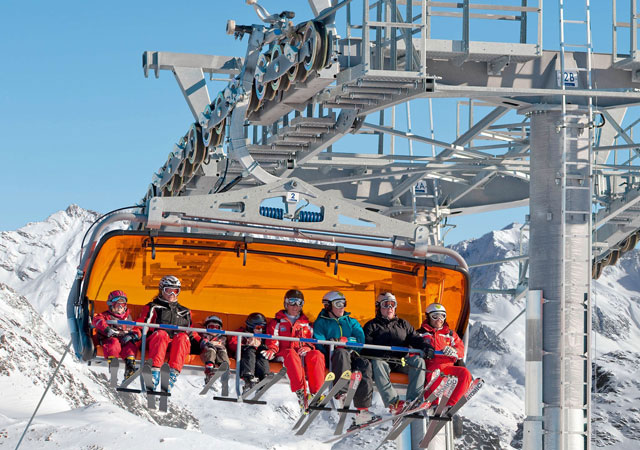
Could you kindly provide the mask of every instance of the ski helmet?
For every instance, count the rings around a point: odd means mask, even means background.
[[[446,318],[446,311],[445,307],[441,304],[437,303],[433,303],[429,305],[428,305],[426,309],[426,315],[428,316],[433,313],[444,313]]]
[[[212,324],[218,324],[221,328],[223,327],[223,323],[221,319],[218,316],[214,315],[210,315],[205,319],[204,324],[206,328],[210,328],[208,326],[208,324],[214,323]]]
[[[162,291],[164,287],[172,288],[176,288],[180,289],[181,288],[181,284],[180,280],[176,277],[172,275],[165,275],[160,281],[159,285],[159,289]]]
[[[245,323],[247,330],[252,332],[255,327],[259,326],[266,327],[266,319],[264,315],[258,312],[255,312],[248,315],[245,321]]]
[[[341,292],[337,291],[329,291],[323,296],[322,301],[323,305],[325,305],[325,307],[329,307],[333,302],[338,300],[342,300],[346,301],[346,297]]]
[[[378,295],[375,302],[375,308],[379,308],[381,303],[387,301],[393,301],[397,306],[397,300],[394,294],[390,292],[383,292]]]
[[[115,290],[111,292],[108,294],[107,304],[110,308],[112,306],[116,303],[123,301],[123,299],[126,304],[129,301],[125,292],[121,290]]]

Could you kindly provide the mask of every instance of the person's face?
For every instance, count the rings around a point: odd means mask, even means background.
[[[346,300],[337,300],[331,303],[331,310],[334,316],[339,317],[343,316],[344,314],[345,309],[346,305]]]
[[[429,323],[434,329],[438,329],[442,328],[446,318],[446,315],[443,313],[433,313],[429,315]]]
[[[162,291],[162,298],[169,302],[177,302],[178,296],[180,292],[180,288],[176,288],[164,287]]]
[[[293,298],[289,298],[284,300],[285,309],[287,314],[293,316],[298,316],[301,312],[304,303],[304,299]]]
[[[114,314],[121,315],[127,310],[127,302],[123,300],[124,301],[118,301],[112,305],[111,309]]]
[[[396,302],[389,300],[380,303],[380,310],[381,316],[387,319],[393,319],[395,316],[396,310],[396,306],[397,306]]]

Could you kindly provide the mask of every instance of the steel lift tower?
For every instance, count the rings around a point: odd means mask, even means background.
[[[527,399],[524,444],[527,449],[586,449],[590,447],[591,338],[591,279],[637,244],[640,227],[640,186],[636,161],[640,145],[633,142],[633,129],[640,119],[625,127],[623,123],[628,108],[640,102],[640,57],[637,48],[638,18],[636,0],[611,0],[613,44],[610,54],[593,52],[590,0],[560,0],[543,16],[542,0],[461,0],[457,2],[422,0],[308,0],[313,19],[296,23],[294,11],[272,12],[249,0],[261,21],[257,26],[228,23],[227,33],[248,40],[245,57],[193,55],[149,51],[143,54],[144,74],[172,70],[195,119],[153,180],[144,199],[224,192],[292,177],[366,206],[369,211],[427,225],[432,244],[440,244],[447,217],[530,204],[529,290],[541,309],[542,334],[532,326],[527,338]],[[467,109],[468,126],[445,107],[435,109],[439,116],[450,114],[450,124],[457,123],[455,139],[436,139],[433,124],[430,133],[414,133],[421,122],[412,117],[433,119],[433,104],[445,104],[455,99]],[[230,77],[212,101],[204,74]],[[543,48],[542,29],[558,29],[559,41]],[[407,141],[409,151],[402,151],[396,141]],[[416,113],[416,108],[428,106],[429,113]],[[617,20],[623,10],[628,22]],[[399,106],[405,105],[405,113],[400,119]],[[265,205],[264,216],[274,212]],[[483,114],[475,121],[474,110]]]

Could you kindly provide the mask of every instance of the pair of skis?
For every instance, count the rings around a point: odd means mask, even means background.
[[[480,389],[483,385],[485,381],[480,378],[476,378],[472,382],[462,398],[454,405],[447,409],[446,406],[440,408],[440,404],[434,415],[430,420],[425,435],[419,445],[422,448],[427,448],[431,441],[444,426],[446,422],[451,420],[451,419]],[[446,401],[441,403],[446,405]]]
[[[249,389],[245,391],[238,397],[218,396],[214,396],[212,399],[222,401],[241,402],[251,404],[260,404],[264,405],[268,402],[259,400],[267,391],[269,389],[279,381],[286,375],[286,368],[283,366],[278,373],[271,373]],[[200,393],[204,395],[209,388],[207,388]],[[214,377],[219,373],[222,373],[219,368]],[[225,387],[223,382],[223,395],[225,392]],[[214,381],[207,384],[212,385]],[[228,394],[228,389],[226,391]]]
[[[222,386],[222,396],[224,397],[228,396],[228,382],[224,382],[228,379],[229,366],[228,362],[222,362],[212,375],[209,380],[204,386],[198,395],[205,395],[211,389],[215,382],[219,379],[224,375],[227,375],[223,381]]]
[[[325,377],[324,383],[309,403],[308,410],[308,414],[302,414],[298,421],[294,425],[293,429],[298,431],[294,434],[299,435],[304,434],[309,427],[320,413],[321,411],[330,409],[327,406],[332,399],[346,387],[348,389],[346,394],[344,407],[339,409],[341,416],[339,420],[338,426],[343,427],[346,419],[346,414],[353,411],[348,409],[349,404],[354,395],[361,380],[362,376],[360,372],[352,372],[348,370],[344,372],[331,388],[331,386],[335,379],[335,374],[331,372]],[[325,394],[323,393],[328,390]]]
[[[144,384],[144,391],[147,397],[148,409],[156,409],[156,397],[160,397],[159,406],[159,411],[166,412],[168,409],[168,397],[172,394],[168,393],[170,368],[166,362],[160,369],[160,391],[153,390],[153,379],[151,367],[151,360],[148,360],[137,369],[135,373],[125,380],[116,390],[120,392],[137,393],[144,392],[140,389],[133,389],[128,387],[134,380],[142,376]],[[118,365],[110,366],[111,376],[110,383],[113,387],[116,383]]]

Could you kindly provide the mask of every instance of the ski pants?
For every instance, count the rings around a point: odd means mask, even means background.
[[[455,366],[452,364],[447,365],[440,365],[440,375],[456,376],[458,380],[457,384],[450,397],[447,403],[448,406],[454,406],[466,392],[472,380],[472,376],[466,367],[459,366]],[[443,379],[441,377],[440,380],[433,383],[427,391],[425,391],[425,396],[426,396],[435,390]],[[426,382],[430,382],[431,372],[427,372]],[[432,370],[438,367],[434,367]]]
[[[305,382],[305,374],[308,380],[310,394],[315,394],[319,390],[323,383],[325,375],[324,364],[324,356],[319,350],[310,350],[301,357],[296,350],[289,348],[282,352],[283,363],[287,371],[290,383],[291,391],[294,392],[304,388]]]
[[[373,377],[385,407],[399,399],[399,396],[390,379],[390,373],[392,369],[396,372],[408,373],[409,379],[406,395],[406,400],[411,401],[419,396],[425,384],[425,361],[419,354],[406,358],[407,366],[403,367],[395,364],[390,365],[388,362],[382,359],[372,359],[371,362],[373,373]]]
[[[222,347],[217,347],[213,348],[207,347],[200,353],[200,357],[203,363],[205,364],[209,362],[213,363],[217,367],[224,362],[229,363],[229,360],[226,348]]]
[[[182,370],[186,358],[189,354],[191,345],[187,333],[181,332],[177,333],[171,338],[167,332],[163,330],[157,330],[150,335],[147,340],[149,352],[149,356],[152,360],[152,367],[162,367],[168,350],[169,350],[169,366],[179,372]]]
[[[264,379],[270,372],[269,360],[267,360],[258,352],[256,347],[250,346],[242,346],[241,352],[240,371],[240,377],[244,379],[249,378],[256,377],[260,380]]]
[[[103,349],[103,353],[105,358],[120,357],[124,360],[128,357],[132,356],[135,358],[137,351],[137,345],[133,342],[130,341],[123,345],[121,345],[119,338],[115,337],[109,338],[104,338],[101,343]]]
[[[368,408],[371,406],[373,393],[373,380],[371,364],[367,359],[362,358],[355,352],[342,347],[338,347],[333,350],[331,358],[331,368],[336,377],[335,380],[337,381],[345,370],[360,371],[362,375],[362,379],[354,396],[353,403],[356,408]],[[345,405],[347,408],[349,405]]]

